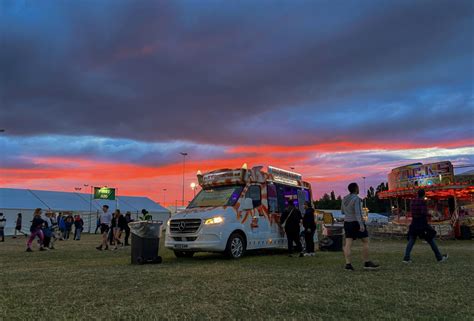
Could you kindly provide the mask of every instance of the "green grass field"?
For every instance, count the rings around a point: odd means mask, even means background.
[[[441,251],[450,255],[449,262],[437,264],[429,246],[420,242],[415,245],[412,265],[406,266],[401,261],[405,243],[401,241],[372,241],[372,258],[383,266],[378,272],[368,272],[361,270],[360,243],[354,250],[355,272],[344,272],[342,253],[317,252],[316,258],[288,258],[283,251],[252,253],[237,261],[228,260],[217,254],[199,254],[191,259],[176,259],[171,251],[161,248],[164,264],[136,266],[130,265],[130,247],[115,251],[99,252],[94,248],[99,242],[98,235],[84,235],[82,240],[57,242],[57,250],[43,252],[25,253],[25,238],[15,239],[8,237],[5,243],[0,243],[0,320],[40,320],[102,319],[113,320],[138,319],[142,320],[185,319],[286,319],[303,320],[310,319],[333,320],[474,320],[474,305],[472,297],[474,266],[473,241],[439,241]]]

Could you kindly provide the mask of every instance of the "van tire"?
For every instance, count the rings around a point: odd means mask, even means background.
[[[233,232],[230,236],[227,242],[226,248],[224,254],[227,257],[233,259],[238,259],[244,255],[246,249],[246,245],[242,234],[237,232]]]
[[[189,258],[193,257],[193,256],[195,252],[191,251],[179,251],[175,250],[174,253],[177,258]]]

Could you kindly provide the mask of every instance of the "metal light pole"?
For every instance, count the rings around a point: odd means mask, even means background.
[[[364,197],[364,208],[366,208],[366,201],[367,195],[366,186],[365,182],[366,178],[365,176],[361,178],[363,178]]]
[[[166,193],[167,189],[162,189],[163,193],[163,207],[166,207],[165,203],[166,197]]]
[[[184,188],[185,172],[185,160],[188,153],[184,152],[180,152],[180,153],[183,157],[183,168],[182,185],[182,206],[184,206]]]
[[[90,188],[91,186],[90,200],[90,204],[89,221],[89,233],[90,233],[92,221],[92,188],[93,188],[91,184]],[[83,186],[87,188],[90,185],[88,184],[83,184]]]

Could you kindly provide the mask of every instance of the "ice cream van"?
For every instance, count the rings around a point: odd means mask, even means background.
[[[185,210],[173,216],[167,223],[165,246],[173,251],[177,257],[191,257],[197,252],[220,252],[231,258],[239,258],[248,250],[271,248],[287,248],[287,241],[280,223],[280,217],[290,199],[295,201],[295,205],[303,212],[303,205],[305,201],[312,201],[311,185],[303,180],[301,174],[270,166],[266,172],[261,166],[250,169],[244,164],[243,168],[235,169],[220,169],[203,174],[198,172],[197,178],[202,189]]]

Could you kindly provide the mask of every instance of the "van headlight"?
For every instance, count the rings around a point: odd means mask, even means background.
[[[224,221],[223,217],[219,216],[211,218],[205,220],[204,224],[206,225],[210,225],[222,223]]]

